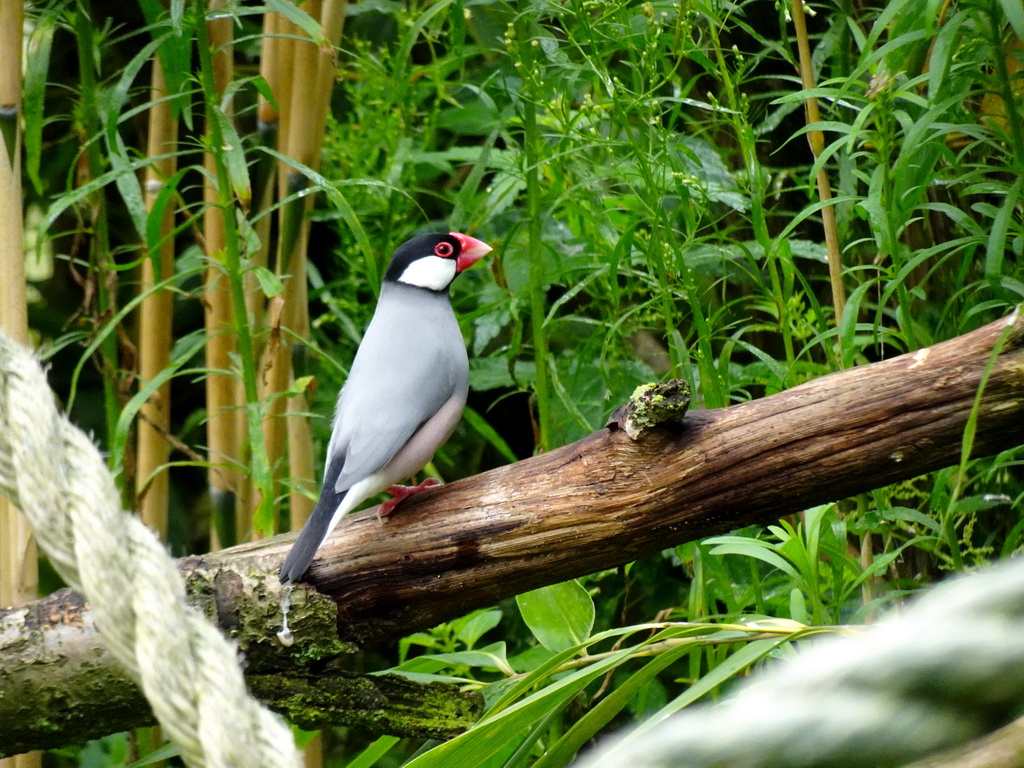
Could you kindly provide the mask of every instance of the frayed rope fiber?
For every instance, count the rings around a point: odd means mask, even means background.
[[[185,763],[196,768],[242,768],[302,765],[287,724],[248,695],[235,649],[198,611],[186,604],[184,584],[172,560],[153,532],[135,517],[123,511],[117,490],[101,455],[88,437],[56,410],[44,373],[33,354],[0,332],[0,489],[29,519],[37,541],[63,579],[89,601],[106,645],[139,685],[168,738],[178,747]]]

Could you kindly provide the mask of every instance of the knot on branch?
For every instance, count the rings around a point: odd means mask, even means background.
[[[634,391],[627,404],[617,409],[610,418],[606,426],[612,428],[620,428],[634,441],[644,432],[659,425],[668,424],[677,424],[685,415],[691,400],[689,384],[682,379],[672,379],[662,383],[650,383],[638,386]]]
[[[31,353],[0,332],[0,491],[25,512],[40,546],[65,581],[88,599],[107,647],[142,689],[164,731],[190,766],[299,766],[291,733],[282,721],[248,695],[234,647],[197,611],[186,604],[184,586],[175,564],[153,532],[135,517],[122,511],[119,493],[101,456],[88,437],[57,411],[42,369]]]

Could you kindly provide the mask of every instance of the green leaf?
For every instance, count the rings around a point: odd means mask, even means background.
[[[119,415],[115,431],[111,442],[112,472],[116,475],[122,471],[126,453],[126,446],[131,433],[131,428],[136,415],[148,399],[166,382],[176,375],[185,364],[206,345],[205,333],[196,333],[187,340],[191,342],[182,348],[176,349],[176,357],[151,380],[145,383],[124,406]],[[157,284],[138,297],[139,302],[143,298],[157,291],[166,289],[169,283],[177,278],[173,277]]]
[[[267,0],[268,7],[284,16],[287,20],[301,28],[312,40],[317,46],[326,46],[330,44],[323,35],[320,24],[294,3],[289,0]]]
[[[146,296],[154,291],[167,286],[184,276],[201,272],[201,269],[181,273],[155,285],[150,289],[136,296],[122,307],[90,338],[72,372],[66,408],[70,411],[76,397],[81,371],[110,334],[114,333],[127,316],[136,309]],[[187,343],[187,348],[191,348],[195,338],[180,339],[175,345],[174,354],[178,354],[183,344]],[[117,431],[121,433],[127,430],[125,413],[121,414]],[[123,461],[123,451],[114,451],[114,455]],[[125,408],[127,411],[135,399],[134,397]],[[135,407],[136,412],[141,405],[140,401]]]
[[[161,182],[160,190],[146,216],[144,237],[150,258],[158,258],[162,237],[162,221],[167,207],[174,198],[178,190],[178,186],[181,181],[192,169],[186,168],[179,170],[174,176]],[[159,269],[154,269],[154,274],[163,274]],[[149,160],[155,161],[156,157]]]
[[[40,226],[40,230],[48,230],[52,228],[56,221],[63,212],[87,198],[108,184],[116,179],[121,170],[108,171],[93,179],[53,199]],[[139,160],[132,161],[127,170],[134,172],[151,163],[149,158]]]
[[[267,298],[272,298],[280,294],[284,288],[283,283],[279,277],[267,268],[260,265],[255,265],[252,269],[260,285],[261,290]]]
[[[1024,40],[1024,6],[1017,0],[999,0],[999,3],[1006,17],[1013,29],[1018,39]],[[1000,55],[997,51],[996,55]]]
[[[714,555],[733,554],[761,560],[781,570],[795,580],[802,580],[800,574],[792,564],[773,550],[768,543],[737,536],[717,537],[706,540],[706,543],[717,545],[709,552]]]
[[[623,739],[623,745],[659,724],[667,718],[695,701],[766,656],[777,647],[792,640],[791,636],[782,636],[750,642],[702,677],[682,694],[649,718],[640,726]]]
[[[524,360],[516,360],[511,373],[508,360],[503,357],[493,357],[483,358],[475,357],[470,360],[470,386],[473,391],[480,392],[506,387],[524,387],[532,384],[536,377],[536,366],[532,361]]]
[[[844,368],[852,367],[856,349],[854,339],[858,325],[857,320],[860,310],[861,303],[869,292],[876,288],[876,280],[866,280],[853,291],[844,307],[840,324],[841,346]]]
[[[148,214],[138,176],[131,170],[131,162],[128,156],[128,150],[119,132],[114,131],[115,146],[110,146],[108,157],[111,167],[116,173],[115,182],[134,226],[140,238],[145,238],[147,234],[147,226]]]
[[[174,757],[180,756],[179,746],[169,743],[158,747],[143,757],[127,766],[127,768],[144,768],[148,766],[161,764]]]
[[[537,761],[533,764],[532,768],[550,768],[566,765],[574,756],[583,747],[627,705],[630,700],[655,679],[657,675],[681,657],[693,650],[693,645],[682,643],[676,647],[663,652],[647,663],[637,672],[620,682],[594,707],[581,718]]]
[[[419,756],[407,764],[404,768],[448,768],[452,766],[479,766],[493,756],[511,749],[540,721],[563,706],[591,682],[615,668],[632,656],[634,649],[628,648],[617,652],[599,662],[571,673],[522,700],[491,715],[468,732]],[[573,654],[567,651],[554,657],[548,664],[555,667]]]
[[[25,169],[37,194],[43,195],[43,183],[39,173],[42,151],[42,134],[44,119],[44,102],[46,90],[47,73],[49,68],[54,33],[60,6],[45,11],[36,20],[26,50],[26,55],[22,109],[24,124],[23,140],[25,151]]]
[[[248,79],[249,81],[256,89],[267,101],[276,112],[281,110],[276,100],[269,84],[263,76],[257,74]]]
[[[506,656],[506,645],[504,641],[500,641],[478,650],[473,650],[418,656],[388,671],[389,672],[435,672],[446,667],[459,666],[465,666],[489,669],[496,669],[508,676],[514,676],[515,672],[508,663]]]
[[[1006,239],[1012,217],[1017,208],[1018,202],[1024,181],[1024,177],[1018,177],[1007,193],[1004,201],[992,223],[986,246],[985,269],[985,276],[992,277],[1000,275],[1003,270],[1004,255],[1007,249]]]
[[[542,646],[557,653],[582,643],[589,638],[595,618],[595,608],[592,598],[577,580],[545,587],[517,596],[516,600],[524,620]]]
[[[469,648],[473,648],[481,637],[500,623],[503,617],[502,611],[498,609],[480,611],[470,617],[457,633],[456,638]]]
[[[393,736],[381,736],[360,753],[356,758],[347,764],[346,768],[370,768],[375,765],[387,752],[399,742],[399,737]]]
[[[941,525],[934,519],[917,510],[904,507],[894,507],[881,510],[882,517],[887,520],[892,520],[912,522],[916,523],[932,531],[937,535],[942,535]]]
[[[219,150],[223,152],[230,182],[235,197],[243,207],[247,208],[251,200],[251,186],[242,142],[232,123],[220,108],[214,108],[213,112],[221,130],[224,144]],[[218,147],[213,149],[218,152]]]
[[[194,30],[192,25],[184,25],[184,0],[171,0],[169,16],[163,3],[158,0],[140,0],[140,6],[154,38],[164,35],[157,53],[162,66],[168,94],[172,96],[173,112],[176,118],[187,104],[187,99],[182,96],[186,84],[192,77],[191,43]],[[190,110],[184,112],[187,128],[192,129]]]
[[[268,147],[259,147],[260,150],[285,163],[306,176],[315,187],[323,191],[348,226],[359,244],[362,251],[367,272],[367,278],[374,291],[379,291],[380,281],[380,271],[376,250],[371,243],[358,215],[348,200],[335,185],[319,173],[299,162]]]
[[[291,397],[306,393],[309,389],[311,385],[315,380],[315,377],[311,375],[307,375],[296,378],[286,392],[289,397]]]
[[[465,407],[463,417],[467,424],[499,452],[504,459],[511,463],[517,462],[518,458],[504,439],[479,413],[470,407]]]
[[[805,598],[803,593],[800,589],[794,588],[790,590],[790,615],[792,619],[806,625],[809,621],[808,611]]]

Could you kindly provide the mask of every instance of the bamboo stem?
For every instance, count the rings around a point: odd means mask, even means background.
[[[21,63],[23,8],[22,0],[0,0],[0,152],[0,329],[21,343],[29,342],[24,267],[23,216],[21,178]],[[37,552],[30,526],[19,510],[5,498],[0,498],[0,605],[20,605],[36,598],[38,589]],[[40,768],[42,756],[39,751],[0,760],[0,768]]]
[[[832,198],[830,183],[825,167],[821,167],[815,177],[820,200],[826,204],[821,210],[829,269],[836,326],[841,322],[846,299],[842,276],[841,253],[833,205],[827,204]],[[798,45],[802,86],[805,90],[814,89],[815,83],[812,61],[802,0],[792,0],[792,14]],[[813,155],[816,161],[824,150],[824,136],[821,130],[808,131],[808,140]],[[811,96],[804,100],[807,124],[812,124],[821,120],[817,100]],[[840,367],[844,358],[840,353],[839,361]]]
[[[166,468],[170,447],[164,437],[170,426],[170,382],[159,388],[141,409],[138,424],[138,449],[136,483],[139,511],[143,521],[166,538],[167,529],[169,480]],[[178,128],[171,102],[166,100],[167,86],[159,56],[154,56],[150,97],[153,104],[150,111],[147,153],[153,160],[145,172],[145,200],[148,212],[152,210],[165,181],[175,173],[177,164],[172,153],[177,144]],[[169,363],[172,340],[173,294],[167,288],[148,294],[141,303],[139,337],[139,373],[143,383],[153,380]],[[163,211],[160,224],[161,241],[158,249],[142,263],[141,291],[147,291],[173,274],[174,252],[174,210],[169,204]]]
[[[321,16],[322,35],[329,45],[318,49],[315,98],[314,103],[315,113],[310,131],[315,143],[308,148],[309,166],[315,169],[319,168],[324,136],[337,69],[337,48],[340,44],[348,0],[324,0]],[[306,395],[299,395],[290,399],[288,404],[289,468],[292,483],[289,498],[290,520],[293,530],[302,526],[312,512],[315,503],[305,491],[315,493],[313,450],[311,432],[307,416],[308,406]],[[293,330],[302,339],[309,339],[309,319],[306,281],[303,277],[303,296],[297,307],[298,314],[288,320],[295,323]],[[304,216],[301,240],[303,254],[308,246],[309,222]]]
[[[245,203],[251,198],[248,179],[230,170],[225,144],[226,136],[222,123],[226,116],[218,111],[219,94],[223,92],[224,76],[230,62],[215,65],[215,55],[226,51],[227,42],[218,45],[210,30],[220,33],[219,21],[233,21],[231,16],[217,17],[209,25],[202,23],[206,17],[206,4],[200,0],[194,8],[200,19],[196,26],[201,82],[215,182],[216,199],[210,204],[222,212],[223,248],[218,252],[222,257],[217,282],[230,297],[224,304],[232,313],[226,320],[237,350],[238,376],[234,376],[237,407],[232,414],[236,439],[233,445],[240,455],[243,447],[238,441],[244,437],[245,459],[251,470],[253,495],[258,501],[256,524],[264,528],[273,528],[273,493],[271,472],[261,429],[262,410],[258,389],[258,377],[253,338],[246,309],[246,273],[239,226],[233,217],[237,211],[235,194]],[[221,522],[233,521],[235,517],[224,514]]]
[[[294,339],[300,344],[309,338],[309,324],[306,273],[306,254],[309,236],[308,213],[312,200],[308,197],[283,206],[280,211],[280,233],[278,271],[285,283],[279,327],[274,329],[276,342],[265,356],[264,399],[275,398],[264,424],[264,433],[272,463],[283,472],[283,458],[288,456],[291,487],[289,507],[292,527],[301,526],[312,510],[313,503],[306,492],[313,489],[312,441],[305,413],[307,409],[305,396],[298,396],[286,401],[280,396],[293,382]],[[321,6],[319,0],[303,7],[312,17],[320,17],[326,48],[291,38],[289,52],[284,58],[291,63],[289,80],[282,79],[279,93],[283,106],[281,148],[285,154],[314,169],[318,168],[336,68],[336,48],[342,32],[346,3],[342,0],[328,0]],[[286,196],[302,188],[306,180],[300,173],[285,168],[279,194]],[[303,84],[314,82],[313,99]]]
[[[303,197],[280,207],[277,271],[284,284],[278,322],[271,332],[273,340],[264,351],[261,381],[261,400],[268,405],[262,428],[275,478],[275,499],[289,451],[286,411],[287,401],[283,396],[292,381],[293,333],[301,339],[308,338],[309,329],[306,272],[306,244],[308,240],[307,199]],[[312,41],[291,39],[291,66],[287,106],[281,105],[286,117],[287,132],[281,136],[284,153],[307,165],[312,164],[314,154],[319,155],[319,137],[314,136],[314,118],[318,111],[311,103],[309,88],[303,85],[317,82],[318,49]],[[290,168],[285,173],[287,194],[304,187],[305,177]],[[313,18],[319,18],[321,0],[308,0],[302,8]],[[317,101],[323,95],[314,92],[312,102]]]
[[[242,430],[239,421],[242,403],[237,378],[231,373],[237,342],[232,326],[234,315],[233,298],[224,265],[228,234],[218,187],[216,158],[212,152],[206,155],[204,162],[207,173],[204,189],[204,235],[208,257],[217,262],[207,269],[204,287],[205,322],[207,335],[206,356],[207,443],[210,466],[208,480],[214,512],[214,525],[211,534],[212,542],[219,547],[233,544],[237,538],[235,512],[241,477],[235,467],[239,457]],[[213,51],[213,77],[216,94],[222,94],[230,83],[233,75],[231,47],[232,19],[226,16],[207,22],[209,41]],[[210,9],[225,8],[225,0],[211,0]],[[214,140],[212,121],[208,120],[207,131],[212,145]]]
[[[17,0],[0,0],[0,120],[3,124],[3,139],[0,143],[0,329],[22,343],[29,342],[25,285],[21,177],[21,134],[20,129],[22,4]],[[0,605],[14,605],[35,598],[37,586],[36,567],[37,557],[30,527],[19,511],[5,499],[0,498]],[[3,761],[0,766],[13,768],[13,762]]]

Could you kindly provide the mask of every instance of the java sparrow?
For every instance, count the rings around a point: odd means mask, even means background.
[[[432,479],[413,487],[394,485],[420,471],[453,432],[462,415],[468,392],[468,360],[465,344],[449,298],[448,288],[456,276],[492,250],[487,244],[463,234],[454,232],[420,235],[397,248],[387,267],[374,315],[359,346],[348,377],[338,397],[326,459],[323,484],[317,504],[280,569],[281,583],[296,582],[307,570],[315,554],[342,517],[370,498],[387,490],[394,497],[381,505],[381,515],[389,514],[398,501],[437,482]]]

